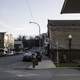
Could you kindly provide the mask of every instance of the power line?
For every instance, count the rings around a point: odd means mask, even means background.
[[[30,4],[28,0],[26,0],[27,5],[31,18],[33,18],[33,16]]]

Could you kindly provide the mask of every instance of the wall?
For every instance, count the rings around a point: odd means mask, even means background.
[[[66,57],[66,61],[64,62],[68,62],[70,58],[70,56],[69,52],[70,54],[69,49],[69,38],[68,37],[70,33],[72,35],[71,48],[71,58],[72,60],[79,59],[80,59],[80,26],[73,25],[71,26],[66,25],[68,26],[50,26],[49,24],[48,28],[49,40],[50,47],[49,48],[49,53],[51,54],[52,58],[52,59],[55,63],[57,60],[56,61],[57,55],[57,46],[58,48],[59,58],[60,60],[58,61],[62,62],[63,60],[64,54]],[[57,43],[58,41],[58,45]]]

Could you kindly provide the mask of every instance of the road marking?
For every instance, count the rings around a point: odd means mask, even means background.
[[[17,77],[30,77],[35,76],[39,76],[39,74],[34,74],[31,73],[27,74],[18,74]]]
[[[40,74],[38,74],[27,72],[22,71],[10,70],[6,70],[8,71],[4,71],[10,73],[18,77],[29,77],[36,76],[40,76]]]

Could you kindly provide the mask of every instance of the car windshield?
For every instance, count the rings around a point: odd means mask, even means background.
[[[32,55],[32,53],[30,52],[26,52],[28,53],[24,53],[24,55]]]

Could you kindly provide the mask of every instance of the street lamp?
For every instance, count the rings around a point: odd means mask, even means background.
[[[58,45],[59,45],[58,41],[56,41],[57,53],[57,66],[59,63],[59,58],[58,47],[59,49]]]
[[[41,33],[40,25],[36,22],[31,22],[33,21],[29,22],[30,23],[36,24],[39,28],[39,37],[40,35],[40,31]],[[39,41],[39,47],[40,45],[40,40]],[[40,37],[38,38],[40,39]]]
[[[68,35],[69,43],[69,60],[71,63],[72,58],[71,60],[71,47],[72,43],[71,45],[72,41],[72,35],[70,34]]]

